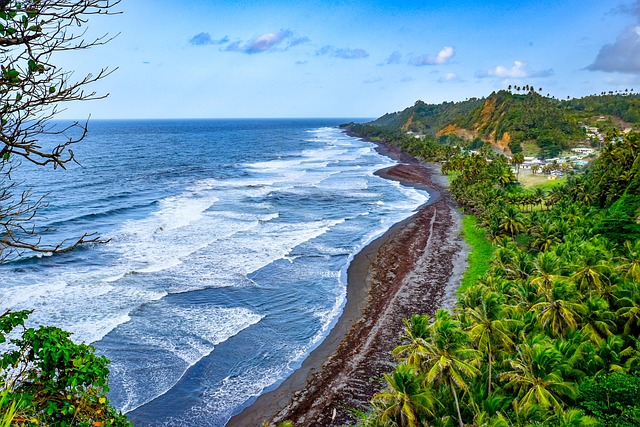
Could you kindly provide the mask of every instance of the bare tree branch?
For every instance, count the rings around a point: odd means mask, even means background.
[[[94,38],[86,38],[86,24],[90,16],[115,14],[114,8],[121,0],[1,0],[0,5],[0,130],[0,181],[0,262],[27,251],[60,253],[68,251],[82,244],[101,241],[93,234],[86,234],[75,240],[54,245],[43,246],[33,223],[38,209],[44,206],[42,199],[31,201],[29,191],[14,194],[15,184],[11,179],[11,167],[20,159],[42,166],[64,167],[68,163],[75,160],[72,146],[84,140],[87,134],[87,123],[75,122],[65,128],[57,129],[50,122],[58,114],[60,106],[67,102],[101,99],[107,96],[84,90],[87,86],[108,76],[115,70],[104,68],[99,70],[96,75],[89,74],[78,79],[73,79],[73,72],[64,70],[54,65],[55,54],[59,52],[85,49],[107,43],[114,38],[107,34]],[[47,142],[56,139],[56,143]]]

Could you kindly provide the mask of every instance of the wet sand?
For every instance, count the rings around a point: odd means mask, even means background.
[[[399,344],[403,325],[401,320],[415,313],[433,313],[440,307],[451,307],[455,299],[455,292],[466,266],[467,249],[460,235],[461,216],[446,190],[447,180],[441,173],[438,165],[424,164],[392,147],[379,143],[378,152],[404,163],[376,172],[379,176],[427,191],[431,198],[413,216],[395,225],[355,256],[348,270],[347,301],[341,316],[325,340],[306,358],[301,367],[274,390],[264,394],[226,424],[230,427],[259,427],[265,420],[275,424],[286,420],[293,421],[296,427],[311,426],[341,426],[354,422],[353,409],[366,409],[372,396],[384,388],[383,374],[393,369],[394,361],[390,351]]]

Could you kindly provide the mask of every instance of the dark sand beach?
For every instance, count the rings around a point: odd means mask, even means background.
[[[379,176],[428,191],[431,199],[412,216],[397,224],[362,250],[353,260],[348,270],[347,301],[341,316],[329,335],[305,360],[300,368],[275,389],[263,395],[228,422],[227,427],[260,427],[265,420],[273,424],[287,420],[293,421],[296,427],[309,426],[342,426],[354,421],[352,408],[366,408],[372,396],[384,387],[383,373],[391,371],[394,365],[391,350],[399,344],[403,326],[402,319],[417,313],[433,313],[440,307],[451,307],[455,298],[455,292],[466,266],[467,249],[460,236],[460,214],[446,189],[447,182],[437,165],[423,164],[394,148],[379,143],[378,151],[403,163],[377,172]]]

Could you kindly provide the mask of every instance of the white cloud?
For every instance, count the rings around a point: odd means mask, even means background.
[[[535,77],[548,77],[554,74],[553,70],[549,69],[540,71],[532,71],[528,69],[526,62],[516,60],[512,67],[508,68],[502,65],[499,65],[485,72],[480,72],[475,75],[480,78],[493,77],[503,79],[521,79]]]
[[[487,75],[502,78],[510,78],[517,79],[529,77],[529,75],[526,69],[526,63],[519,61],[514,61],[514,65],[510,68],[506,68],[505,66],[499,65],[493,69],[488,71]]]
[[[418,57],[413,57],[408,63],[415,66],[434,65],[440,65],[448,63],[452,59],[455,54],[454,48],[450,46],[445,46],[440,50],[436,56],[426,54]]]
[[[454,73],[453,73],[450,72],[445,74],[438,79],[438,82],[443,83],[454,83],[463,81],[458,77],[458,75]]]
[[[276,50],[283,51],[295,46],[305,43],[310,40],[306,37],[294,37],[293,31],[287,30],[281,30],[277,32],[269,32],[258,36],[246,42],[238,41],[229,44],[225,49],[227,51],[232,51],[241,52],[249,54],[253,54]]]

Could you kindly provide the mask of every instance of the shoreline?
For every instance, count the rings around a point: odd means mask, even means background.
[[[466,266],[466,247],[459,236],[460,216],[446,191],[447,181],[436,165],[424,164],[400,151],[383,143],[372,141],[376,144],[376,151],[402,163],[377,171],[375,175],[429,192],[429,200],[410,217],[395,224],[381,236],[371,242],[355,255],[347,270],[347,293],[345,306],[335,325],[323,341],[309,354],[300,367],[275,388],[261,395],[227,422],[227,427],[241,427],[260,426],[265,421],[281,422],[290,419],[297,426],[339,426],[354,419],[350,409],[366,405],[372,395],[383,388],[382,374],[391,370],[393,365],[391,350],[399,344],[403,318],[419,312],[432,313],[439,307],[452,305],[455,298],[455,291]]]

